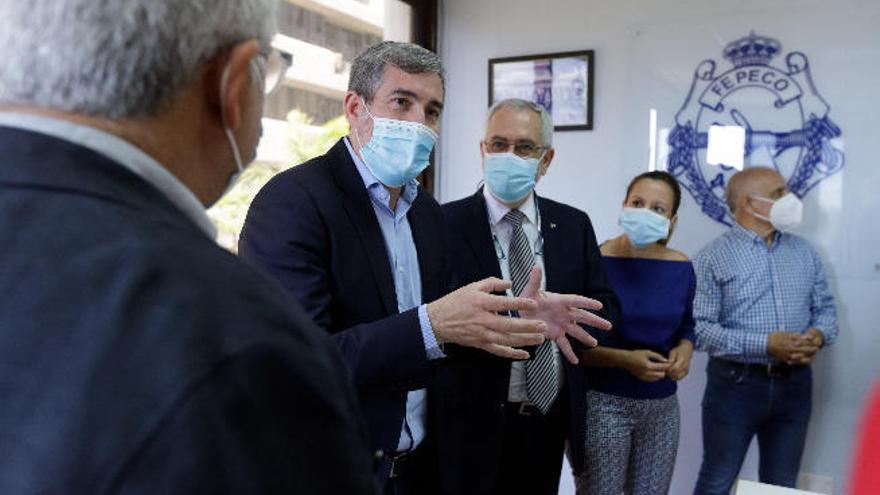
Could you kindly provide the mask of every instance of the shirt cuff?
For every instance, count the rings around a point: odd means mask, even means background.
[[[436,339],[431,322],[428,316],[427,305],[423,304],[418,307],[418,314],[422,336],[428,359],[433,360],[446,357]]]
[[[766,359],[770,357],[768,350],[769,334],[754,334],[756,335],[747,336],[745,341],[743,344],[743,350],[742,354],[747,357],[761,357]]]

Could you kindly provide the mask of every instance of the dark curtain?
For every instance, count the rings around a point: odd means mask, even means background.
[[[412,32],[412,41],[417,44],[437,53],[438,9],[438,0],[401,0],[413,7]],[[418,179],[423,188],[434,196],[434,180],[435,160],[432,154],[431,165],[421,173]]]

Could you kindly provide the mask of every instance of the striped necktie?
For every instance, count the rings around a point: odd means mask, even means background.
[[[556,369],[554,354],[551,341],[547,340],[538,347],[532,359],[525,364],[527,397],[542,413],[546,414],[559,394],[559,380]],[[535,263],[534,256],[522,225],[525,216],[520,210],[512,210],[504,216],[512,228],[508,254],[508,262],[513,294],[519,296],[527,284],[531,270]]]

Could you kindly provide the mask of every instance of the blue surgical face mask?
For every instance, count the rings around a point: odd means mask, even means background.
[[[430,128],[420,123],[386,118],[377,118],[372,115],[364,102],[367,113],[373,121],[372,135],[369,142],[363,145],[355,128],[355,134],[363,161],[377,179],[386,186],[397,188],[416,178],[429,164],[430,156],[438,135]]]
[[[669,219],[661,215],[644,208],[638,208],[624,207],[619,217],[619,224],[624,230],[631,243],[637,248],[644,248],[653,243],[668,238],[670,223]]]
[[[526,197],[534,188],[536,184],[536,177],[538,165],[543,157],[526,159],[509,152],[504,153],[486,153],[483,161],[485,182],[493,196],[506,203],[514,203]]]

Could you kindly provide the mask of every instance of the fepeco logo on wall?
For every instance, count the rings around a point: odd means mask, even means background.
[[[724,47],[723,55],[734,67],[716,76],[716,61],[706,59],[697,66],[689,93],[675,118],[676,124],[669,136],[670,151],[667,168],[693,196],[705,214],[719,222],[730,225],[735,221],[724,200],[724,190],[728,178],[740,168],[751,166],[770,166],[778,170],[787,180],[789,189],[799,197],[803,197],[820,182],[843,168],[845,159],[840,142],[841,131],[829,116],[830,107],[817,91],[811,74],[807,56],[801,52],[793,51],[784,56],[785,69],[770,64],[774,58],[783,53],[780,41],[753,33]],[[718,161],[717,148],[732,147],[736,150],[734,158]],[[720,132],[725,129],[739,131],[734,133]]]

